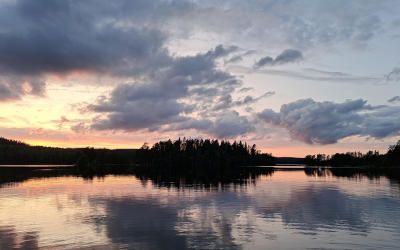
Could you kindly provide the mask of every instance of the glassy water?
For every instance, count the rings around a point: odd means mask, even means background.
[[[328,171],[293,170],[289,171],[277,171],[247,176],[242,180],[207,183],[181,178],[177,180],[164,179],[159,176],[147,177],[131,175],[108,176],[86,179],[76,176],[45,173],[11,179],[3,179],[0,183],[0,249],[187,249],[400,249],[400,187],[397,181],[384,177],[370,177],[355,175],[340,177]]]

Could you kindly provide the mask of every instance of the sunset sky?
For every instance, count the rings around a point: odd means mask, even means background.
[[[39,145],[70,147],[90,146],[116,148],[138,148],[145,142],[151,143],[170,138],[193,137],[241,140],[257,144],[259,149],[277,156],[303,156],[307,154],[376,149],[383,152],[400,138],[400,0],[330,0],[222,0],[218,1],[174,0],[82,0],[0,0],[0,136]]]

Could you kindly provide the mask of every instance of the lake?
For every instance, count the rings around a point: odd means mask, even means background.
[[[0,249],[228,249],[398,249],[400,242],[400,180],[391,175],[348,173],[326,169],[263,170],[222,181],[198,179],[192,177],[170,178],[156,174],[108,175],[90,178],[83,178],[67,172],[31,171],[15,176],[0,168]]]

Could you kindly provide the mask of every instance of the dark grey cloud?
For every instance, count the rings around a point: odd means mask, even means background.
[[[364,45],[372,39],[382,32],[382,17],[380,12],[390,11],[391,6],[397,6],[396,1],[380,4],[374,1],[355,1],[349,4],[345,1],[339,0],[340,1],[321,2],[315,1],[311,3],[306,1],[291,1],[290,8],[291,12],[284,23],[283,28],[289,42],[303,48],[339,43],[344,41],[359,47]],[[296,9],[304,13],[301,15],[295,15]],[[305,9],[307,5],[310,9]]]
[[[273,66],[274,64],[274,59],[272,57],[268,56],[264,57],[260,59],[256,62],[254,66],[255,68],[262,67],[267,65],[268,66]]]
[[[232,53],[233,52],[237,51],[239,48],[237,46],[233,46],[225,47],[222,45],[218,45],[215,49],[208,52],[207,54],[210,56],[215,58],[224,57]]]
[[[189,56],[175,56],[167,48],[171,41],[198,32],[216,32],[222,39],[227,33],[247,38],[252,36],[257,40],[263,40],[263,34],[276,34],[274,43],[279,47],[290,46],[301,50],[285,50],[274,58],[266,56],[257,62],[257,67],[285,64],[303,59],[302,51],[308,46],[343,41],[370,41],[381,29],[380,4],[338,1],[332,3],[297,1],[273,2],[247,1],[223,1],[211,4],[206,1],[120,0],[112,1],[90,0],[83,1],[17,0],[0,2],[0,101],[20,98],[25,95],[45,96],[47,76],[52,74],[64,76],[76,71],[83,71],[102,76],[111,76],[124,83],[114,88],[110,94],[85,108],[99,116],[93,121],[92,129],[119,129],[129,131],[144,129],[152,130],[173,125],[201,131],[223,137],[246,133],[253,130],[248,118],[237,113],[234,108],[253,104],[267,95],[258,97],[248,95],[235,99],[231,93],[243,93],[246,88],[242,88],[240,79],[218,67],[218,60],[227,63],[237,62],[253,52],[233,46],[218,46],[207,52]],[[304,79],[335,81],[340,80],[366,80],[346,75],[315,72],[317,76],[293,72],[267,71],[271,74],[281,74]],[[78,123],[72,129],[80,131],[89,125]],[[327,15],[333,9],[343,9],[343,16],[334,13]],[[385,134],[387,121],[376,134]],[[395,79],[395,71],[386,78]],[[300,8],[305,15],[295,15]],[[385,112],[392,112],[387,107]]]
[[[224,114],[216,119],[215,122],[209,131],[212,134],[220,138],[228,138],[248,133],[254,130],[254,127],[247,117],[239,115],[239,113],[235,112],[224,112]]]
[[[266,109],[259,113],[258,117],[265,122],[288,130],[292,138],[307,143],[330,144],[335,143],[339,140],[351,136],[368,136],[376,138],[383,138],[400,134],[400,107],[379,106],[375,106],[368,105],[366,101],[361,99],[349,101],[342,103],[326,102],[317,102],[311,99],[305,99],[286,104],[281,106],[280,112],[275,112],[270,109]]]
[[[219,2],[175,0],[170,1],[120,0],[113,1],[95,0],[75,1],[71,0],[59,1],[39,0],[35,1],[15,0],[0,3],[0,71],[3,78],[0,82],[0,101],[18,98],[27,94],[44,95],[46,85],[46,75],[51,74],[65,75],[78,70],[93,72],[97,74],[110,74],[116,77],[142,77],[154,73],[154,69],[164,67],[174,59],[165,48],[166,42],[198,32],[214,32],[221,36],[243,38],[254,37],[263,42],[263,33],[273,38],[269,44],[286,45],[301,48],[320,43],[330,43],[346,40],[369,41],[381,30],[381,14],[392,6],[398,6],[396,1],[384,4],[356,1],[349,3],[345,1],[325,2],[291,1],[278,2],[274,1],[266,3],[258,1],[223,1]],[[301,58],[301,51],[287,50],[274,59],[266,57],[259,61],[260,65],[287,63]],[[217,56],[230,55],[226,63],[237,62],[253,51],[237,51],[237,47],[221,48],[213,52]],[[335,9],[341,9],[340,15],[331,13]],[[15,82],[16,76],[24,79]],[[238,54],[229,55],[234,49]],[[24,85],[31,85],[28,92]],[[274,32],[278,26],[280,32]],[[303,15],[296,15],[300,11]]]
[[[400,68],[394,68],[392,71],[385,76],[385,80],[388,82],[400,82]]]
[[[70,126],[70,129],[74,132],[79,134],[83,134],[87,132],[88,130],[89,132],[90,126],[88,125],[84,122],[78,122]]]
[[[180,104],[176,101],[171,99],[161,99],[159,100],[151,98],[135,100],[136,99],[122,99],[122,97],[117,95],[114,90],[111,102],[99,103],[92,106],[92,111],[100,113],[108,113],[107,118],[94,121],[93,128],[101,130],[110,129],[121,129],[129,131],[144,129],[154,129],[162,125],[179,121],[181,119],[180,115],[184,110],[184,106]],[[117,90],[125,86],[128,88],[133,85],[125,85],[118,88]]]
[[[274,59],[275,64],[282,64],[294,62],[304,59],[303,58],[302,52],[298,51],[299,50],[288,49],[286,50],[285,50]]]
[[[243,93],[246,92],[253,90],[253,88],[251,87],[246,87],[239,89],[238,93],[239,92]]]
[[[380,139],[392,136],[396,136],[400,135],[400,106],[381,106],[374,111],[366,114],[364,116],[363,130],[361,135],[369,136]]]
[[[75,71],[85,71],[100,74],[109,74],[116,77],[141,76],[148,74],[154,69],[170,63],[171,58],[164,46],[167,37],[162,31],[150,25],[145,25],[141,22],[132,23],[141,11],[150,11],[162,6],[166,12],[171,11],[173,7],[185,9],[185,4],[160,1],[149,3],[145,1],[128,1],[122,0],[110,2],[106,1],[54,1],[42,0],[36,1],[19,0],[0,3],[0,21],[3,25],[0,31],[0,73],[2,77],[0,84],[0,100],[15,99],[27,94],[39,95],[44,93],[46,75],[51,74],[65,75]],[[31,85],[29,93],[23,84]],[[215,53],[224,53],[224,51],[215,51]],[[133,13],[137,14],[133,19]]]
[[[234,51],[236,47],[229,47],[217,46],[216,48],[205,53],[192,56],[173,58],[168,66],[155,71],[145,82],[141,82],[129,84],[121,84],[115,88],[109,97],[102,98],[95,104],[87,106],[89,109],[101,116],[93,121],[92,128],[100,130],[115,129],[128,131],[165,129],[163,130],[194,129],[220,137],[230,137],[246,133],[252,130],[252,126],[246,117],[241,116],[230,109],[236,106],[252,103],[271,94],[271,92],[257,98],[248,97],[240,101],[233,100],[231,93],[241,86],[241,82],[231,75],[218,69],[216,61]],[[223,112],[218,112],[204,116],[200,119],[196,118],[196,112],[218,111],[223,108]]]
[[[225,64],[234,63],[239,62],[243,60],[243,56],[241,55],[237,55],[235,56],[234,56],[225,61]]]
[[[247,1],[229,0],[216,1],[195,1],[195,7],[183,13],[180,20],[189,20],[185,22],[175,20],[171,22],[182,30],[193,33],[209,32],[226,37],[227,41],[239,41],[254,44],[258,47],[262,47],[266,44],[280,49],[282,45],[304,49],[308,49],[323,46],[334,46],[341,43],[359,48],[384,32],[393,33],[393,29],[385,29],[385,21],[396,16],[393,10],[400,7],[399,3],[395,0],[381,1],[347,1],[343,0],[327,1],[292,0],[278,1],[267,1],[251,0]]]
[[[366,15],[365,13],[375,13],[383,7],[378,4],[362,3],[357,1],[350,3],[339,1],[333,3],[294,1],[277,2],[265,4],[258,1],[250,1],[243,3],[232,1],[214,3],[210,6],[207,2],[179,1],[169,1],[157,0],[153,1],[135,0],[97,1],[93,0],[79,1],[18,0],[3,2],[0,6],[1,21],[3,25],[0,40],[1,58],[9,60],[7,65],[1,65],[8,70],[27,73],[48,72],[65,72],[76,69],[106,70],[110,67],[120,66],[125,62],[147,59],[146,55],[155,55],[166,38],[161,30],[175,30],[187,25],[189,30],[195,32],[204,28],[211,32],[218,30],[209,28],[209,24],[217,28],[223,26],[226,32],[233,28],[235,32],[249,36],[248,32],[236,32],[243,25],[234,25],[243,22],[251,26],[249,30],[258,30],[260,24],[265,29],[266,23],[256,15],[247,15],[263,8],[265,17],[272,15],[288,29],[287,36],[298,36],[302,34],[303,39],[286,39],[290,40],[316,40],[314,36],[321,40],[338,36],[344,38],[352,36],[360,40],[366,40],[371,38],[380,21],[378,13]],[[344,5],[346,13],[340,19],[334,15],[322,15],[327,11],[333,9],[342,9]],[[321,23],[314,21],[309,24],[306,35],[300,24],[315,16],[325,20]],[[297,25],[292,18],[298,9],[304,10],[305,14]],[[325,26],[330,27],[323,33]],[[240,11],[242,15],[234,15]],[[206,20],[203,15],[210,17]],[[243,13],[244,8],[249,11]],[[282,15],[275,15],[276,11]],[[342,28],[342,32],[335,31]]]
[[[30,76],[32,77],[7,75],[2,75],[4,76],[0,76],[0,101],[5,101],[9,100],[18,99],[22,96],[27,94],[39,96],[45,96],[45,84],[44,80],[40,77]]]
[[[253,50],[248,50],[243,52],[242,52],[234,55],[224,61],[225,65],[227,64],[236,63],[242,61],[244,57],[248,56],[255,53],[257,51]]]
[[[393,103],[400,102],[400,96],[395,96],[391,98],[387,101],[390,103]]]
[[[218,138],[233,138],[237,136],[249,133],[254,131],[255,127],[252,121],[247,116],[241,115],[238,112],[230,110],[219,114],[213,119],[206,119],[208,118],[201,119],[191,118],[175,123],[169,125],[164,129],[167,131],[178,131],[183,130],[194,129],[210,135],[214,136]]]
[[[275,58],[273,58],[269,56],[264,57],[257,61],[253,67],[258,68],[266,66],[273,66],[291,63],[296,62],[303,60],[303,56],[301,51],[292,49],[287,49],[282,52]]]
[[[273,91],[269,91],[267,92],[266,92],[260,96],[256,97],[250,96],[248,95],[241,99],[234,102],[234,105],[238,106],[247,105],[253,104],[264,98],[266,98],[275,95],[275,92]]]
[[[7,82],[7,84],[0,84],[0,100],[2,100],[15,99],[19,97],[19,92],[21,92],[23,91],[18,88],[20,87],[17,87],[17,93],[11,88],[14,86],[10,86]]]
[[[226,110],[230,108],[244,106],[248,106],[256,103],[262,99],[267,98],[275,94],[276,93],[272,91],[268,91],[261,95],[262,96],[255,97],[248,95],[245,96],[234,101],[231,95],[222,95],[218,97],[215,101],[215,105],[213,106],[207,106],[205,111],[213,111]],[[240,90],[237,92],[241,92],[241,88]]]
[[[122,9],[117,8],[113,11],[114,7],[127,1],[115,1],[119,4],[109,4],[109,10],[104,12],[105,2],[87,1],[52,1],[44,0],[36,1],[18,0],[14,2],[2,4],[0,10],[3,15],[2,19],[3,23],[13,25],[8,27],[3,27],[0,36],[0,67],[2,71],[23,75],[39,75],[45,73],[67,73],[74,70],[86,70],[90,71],[128,73],[131,69],[134,73],[136,68],[143,69],[150,64],[149,60],[154,57],[158,60],[166,56],[163,47],[165,36],[157,29],[118,24],[124,20]],[[125,7],[136,7],[132,4]]]
[[[267,68],[251,68],[240,66],[235,66],[231,68],[238,72],[253,73],[253,72],[266,74],[270,75],[274,75],[288,77],[296,79],[324,82],[358,83],[362,84],[371,83],[379,83],[379,81],[382,81],[382,77],[374,76],[365,76],[353,75],[348,73],[342,72],[334,72],[324,71],[313,69],[306,69],[303,71],[283,70]]]
[[[308,72],[313,73],[316,75],[324,76],[339,77],[353,77],[349,73],[336,71],[331,71],[323,70],[312,68],[305,68],[304,70]]]

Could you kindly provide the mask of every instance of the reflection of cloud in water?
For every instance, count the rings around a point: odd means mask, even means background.
[[[180,199],[175,202],[167,202],[165,205],[155,198],[143,199],[124,198],[116,199],[90,199],[92,205],[104,204],[107,215],[103,220],[92,220],[96,223],[99,223],[105,226],[109,239],[116,244],[148,249],[174,249],[197,248],[216,249],[214,248],[237,249],[241,247],[236,244],[232,235],[233,225],[238,213],[245,207],[247,207],[244,197],[235,193],[228,192],[224,192],[195,198],[191,200],[185,199]]]
[[[170,207],[165,207],[156,203],[140,200],[119,199],[117,200],[109,200],[105,201],[106,210],[108,214],[104,221],[109,239],[114,243],[133,245],[137,247],[149,249],[179,249],[184,248],[186,243],[184,238],[173,231],[177,219],[176,210]]]
[[[394,215],[398,209],[400,203],[396,201],[388,199],[379,199],[356,197],[347,194],[333,187],[319,187],[309,186],[301,190],[292,193],[289,200],[285,202],[281,201],[262,209],[263,215],[267,217],[281,216],[284,223],[298,230],[307,231],[301,233],[318,233],[319,230],[335,231],[342,230],[347,230],[360,233],[367,233],[372,223],[380,222],[384,223]],[[385,208],[389,207],[394,208],[392,213]],[[375,210],[381,213],[373,215]],[[395,220],[399,220],[396,216]],[[386,210],[386,213],[381,212]]]
[[[5,226],[0,226],[0,249],[21,249],[31,250],[38,249],[38,234],[35,232],[29,232],[17,233],[13,227]]]
[[[101,219],[92,217],[91,223],[104,228],[110,241],[116,245],[150,249],[176,249],[199,248],[216,249],[214,248],[240,249],[247,243],[261,236],[266,240],[277,240],[279,232],[275,232],[270,218],[281,218],[283,223],[296,232],[302,234],[317,234],[327,232],[348,232],[364,236],[369,235],[374,225],[400,225],[400,221],[396,216],[400,203],[392,199],[378,199],[365,197],[353,196],[331,186],[320,186],[308,185],[302,188],[292,192],[289,197],[276,199],[263,196],[263,201],[254,193],[228,191],[220,192],[207,192],[193,196],[187,193],[180,196],[172,196],[165,199],[155,196],[136,198],[131,197],[113,198],[92,198],[88,201],[93,207],[104,206],[105,214]],[[400,230],[399,226],[395,226],[394,230]],[[261,217],[268,218],[260,221]]]
[[[245,193],[223,192],[213,193],[213,194],[195,199],[192,203],[181,209],[179,214],[180,222],[176,227],[178,231],[185,234],[191,247],[199,248],[217,249],[215,248],[233,249],[240,248],[238,244],[239,240],[234,237],[235,232],[239,229],[237,224],[238,214],[242,211],[248,209],[250,204],[250,199]],[[238,226],[248,229],[249,224],[243,223]]]
[[[342,242],[345,247],[351,249],[365,249],[367,245],[376,248],[394,249],[400,235],[400,202],[397,191],[393,197],[389,183],[383,182],[379,185],[371,185],[363,179],[356,183],[352,180],[342,179],[299,178],[295,175],[283,174],[270,178],[260,179],[256,185],[228,186],[224,189],[200,189],[196,187],[160,188],[154,184],[145,186],[131,177],[106,177],[104,181],[96,180],[91,183],[83,183],[81,179],[54,179],[43,187],[37,181],[8,189],[1,189],[5,195],[1,199],[0,205],[3,225],[0,229],[0,249],[18,248],[33,249],[40,247],[66,245],[70,247],[92,247],[140,249],[186,249],[191,248],[214,249],[264,249],[266,245],[272,249],[290,249],[294,246],[303,249],[311,246],[317,248],[326,247],[337,248],[334,242]],[[14,207],[10,206],[10,195],[24,201]],[[31,194],[35,194],[36,199],[32,199]]]

